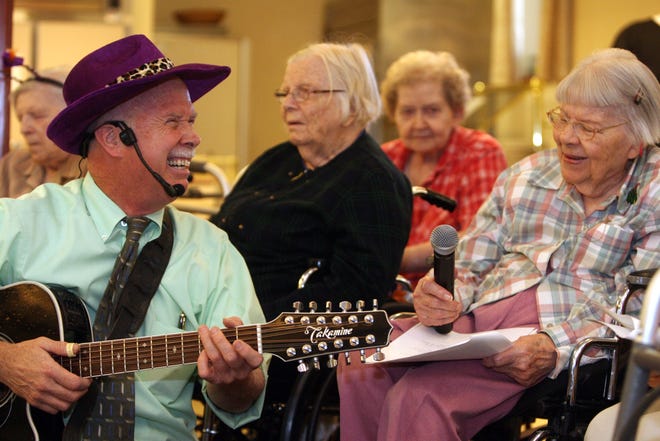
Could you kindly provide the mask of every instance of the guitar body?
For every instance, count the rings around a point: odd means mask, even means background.
[[[50,287],[34,282],[21,282],[0,288],[0,341],[15,343],[43,336],[56,340],[75,342],[84,342],[92,340],[90,321],[85,306],[79,298],[63,288]],[[5,385],[0,382],[0,440],[60,441],[63,428],[62,416],[48,414],[30,406],[21,398],[17,396]]]

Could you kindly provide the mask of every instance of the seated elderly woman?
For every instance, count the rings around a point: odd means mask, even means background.
[[[306,308],[309,301],[315,301],[325,310],[325,301],[332,301],[336,310],[339,301],[346,300],[355,305],[357,300],[385,299],[393,286],[409,231],[412,202],[411,188],[407,179],[388,159],[378,144],[366,131],[366,126],[379,115],[381,105],[374,73],[365,50],[357,44],[322,43],[309,46],[289,57],[281,86],[275,93],[281,104],[281,115],[288,131],[289,140],[267,150],[248,167],[211,221],[227,232],[231,241],[245,258],[267,321],[292,308],[293,301],[302,301]],[[296,367],[275,361],[271,365],[268,392],[280,390],[285,401]],[[297,281],[313,260],[324,261],[322,273],[310,279],[303,288],[298,288]],[[278,379],[285,385],[276,386]]]
[[[606,49],[586,58],[559,84],[556,93],[559,106],[548,113],[557,148],[536,153],[508,169],[498,179],[491,194],[463,236],[456,251],[455,298],[428,275],[421,279],[413,295],[417,318],[394,322],[397,334],[418,322],[432,327],[452,322],[454,331],[464,333],[522,326],[535,327],[539,332],[519,338],[508,349],[483,359],[426,362],[407,365],[379,364],[339,366],[340,420],[343,441],[430,439],[447,441],[468,440],[484,426],[508,414],[526,389],[547,377],[555,377],[565,367],[569,352],[577,341],[587,336],[604,335],[608,329],[589,319],[605,320],[601,305],[611,306],[625,287],[625,276],[631,272],[660,266],[660,219],[660,150],[654,144],[660,143],[660,86],[651,71],[629,52],[621,49]]]
[[[69,68],[51,68],[35,74],[22,83],[12,94],[12,104],[16,114],[25,143],[25,148],[13,149],[0,159],[0,197],[16,197],[28,193],[41,184],[49,182],[62,184],[79,177],[86,171],[86,166],[79,156],[70,154],[62,150],[47,137],[46,130],[50,122],[66,106],[62,91],[63,83],[68,73]]]
[[[409,183],[403,174],[392,165],[377,143],[364,128],[379,115],[380,103],[376,81],[367,54],[361,46],[324,43],[311,45],[289,58],[281,87],[275,94],[281,103],[281,114],[289,135],[289,140],[268,150],[251,164],[211,221],[225,230],[248,264],[258,296],[268,320],[291,308],[294,301],[317,301],[323,308],[325,301],[355,300],[386,297],[394,282],[410,226],[412,197]],[[312,259],[324,260],[324,274],[298,289],[297,280],[310,265]]]
[[[481,205],[488,196],[497,177],[506,167],[506,160],[499,142],[487,133],[461,126],[467,104],[471,97],[468,72],[461,68],[451,53],[420,50],[404,54],[390,66],[381,85],[381,93],[386,114],[395,123],[400,138],[384,143],[382,148],[398,168],[404,171],[413,186],[422,186],[452,198],[458,203],[453,212],[432,205],[428,202],[419,198],[414,199],[411,231],[402,261],[401,272],[413,285],[431,268],[428,259],[433,253],[429,240],[432,230],[440,224],[449,224],[461,233],[465,230]]]

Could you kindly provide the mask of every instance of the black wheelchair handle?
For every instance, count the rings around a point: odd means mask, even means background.
[[[417,196],[433,205],[447,210],[452,212],[456,209],[457,203],[455,200],[444,195],[433,191],[425,187],[417,186],[413,186],[412,191],[414,196]]]

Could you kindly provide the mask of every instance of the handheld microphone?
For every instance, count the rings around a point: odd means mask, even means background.
[[[139,159],[143,165],[162,187],[168,196],[173,197],[180,197],[185,193],[185,189],[183,185],[179,184],[172,185],[165,181],[165,179],[151,168],[144,158],[139,147],[135,134],[131,128],[123,121],[108,121],[108,124],[110,124],[121,129],[119,136],[122,143],[129,147],[132,146],[135,150]],[[192,175],[188,175],[189,183],[192,179]]]
[[[454,251],[458,243],[458,234],[454,227],[447,225],[440,225],[433,230],[430,239],[434,252],[433,266],[434,268],[434,281],[448,291],[453,295],[454,291],[454,276],[455,258]],[[438,333],[445,334],[451,331],[453,327],[452,323],[450,323],[433,327]]]

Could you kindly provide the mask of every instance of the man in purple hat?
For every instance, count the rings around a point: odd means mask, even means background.
[[[0,351],[0,439],[28,439],[28,435],[52,436],[52,427],[39,422],[41,411],[56,415],[55,422],[64,423],[64,439],[194,440],[195,418],[191,402],[195,380],[200,377],[206,402],[225,423],[235,427],[260,417],[268,358],[251,346],[239,331],[223,333],[221,329],[265,321],[245,263],[222,230],[203,220],[165,205],[182,195],[188,184],[190,163],[200,139],[193,127],[196,114],[192,103],[229,76],[229,67],[200,64],[174,65],[143,35],[132,35],[109,44],[84,57],[73,69],[64,84],[65,109],[49,124],[48,135],[61,149],[87,158],[88,174],[63,186],[44,184],[19,200],[0,198]],[[94,340],[113,340],[102,344],[82,344],[66,327],[83,322],[93,323]],[[27,280],[48,294],[31,304],[22,289]],[[48,327],[41,312],[46,303],[54,309],[53,333],[43,337],[38,331]],[[140,256],[134,261],[126,244],[138,239]],[[90,318],[81,320],[72,298],[79,300]],[[111,405],[107,400],[115,392],[120,397]],[[134,269],[129,278],[120,273]]]

